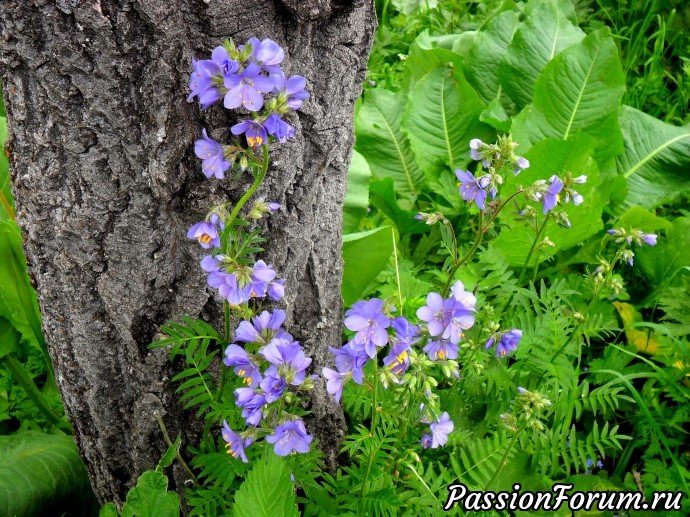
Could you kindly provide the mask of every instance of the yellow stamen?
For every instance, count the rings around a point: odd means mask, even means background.
[[[202,234],[204,235],[199,236],[198,240],[203,243],[206,244],[207,244],[212,240],[211,236],[207,234]]]
[[[446,354],[445,351],[441,350],[437,352],[437,357],[443,360],[446,358]]]

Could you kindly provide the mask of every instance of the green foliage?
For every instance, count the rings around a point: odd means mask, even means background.
[[[343,257],[345,264],[343,276],[343,298],[347,304],[354,303],[361,295],[370,282],[376,277],[386,264],[393,250],[393,235],[390,227],[383,227],[372,230],[343,236]]]
[[[272,454],[267,454],[260,460],[256,462],[243,483],[235,495],[234,516],[239,517],[251,516],[260,517],[272,517],[277,515],[291,517],[299,515],[295,500],[294,488],[290,479],[290,473],[284,460]]]
[[[91,515],[97,503],[91,491],[88,476],[72,437],[61,435],[51,435],[30,431],[7,436],[0,436],[0,502],[0,514],[5,515],[14,515],[26,517],[44,515],[48,509],[58,515],[69,510],[75,510],[69,515]]]

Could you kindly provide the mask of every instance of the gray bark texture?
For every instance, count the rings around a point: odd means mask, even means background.
[[[339,345],[341,325],[341,212],[353,139],[353,108],[361,89],[376,20],[372,0],[0,0],[0,69],[7,110],[14,191],[30,269],[38,290],[44,329],[68,415],[99,500],[121,502],[141,471],[154,466],[166,448],[153,413],[160,410],[172,436],[182,431],[184,445],[198,441],[198,424],[177,405],[166,350],[147,350],[162,323],[186,314],[219,323],[221,300],[207,288],[205,275],[198,266],[203,251],[185,238],[188,226],[202,219],[210,205],[240,197],[250,180],[205,180],[192,146],[204,127],[218,140],[228,141],[227,128],[239,119],[219,105],[204,112],[186,101],[192,57],[204,58],[228,36],[241,44],[250,37],[271,38],[286,48],[285,71],[307,77],[311,98],[289,121],[296,127],[296,139],[273,147],[268,179],[258,194],[284,206],[267,224],[267,251],[263,257],[287,280],[284,306],[288,314],[287,329],[306,346],[316,372],[329,363],[327,345]],[[321,382],[313,392],[308,425],[333,465],[344,425],[341,409],[330,400]],[[178,490],[183,477],[175,475]]]

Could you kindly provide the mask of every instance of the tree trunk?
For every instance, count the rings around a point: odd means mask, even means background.
[[[177,406],[166,350],[148,351],[160,324],[185,314],[218,323],[221,303],[206,286],[205,276],[198,266],[202,253],[186,239],[186,228],[202,218],[210,205],[239,198],[250,182],[205,180],[192,146],[204,127],[218,139],[225,140],[234,115],[216,105],[205,112],[185,101],[192,57],[206,56],[228,36],[240,44],[252,36],[274,39],[286,49],[285,72],[306,76],[312,97],[290,121],[296,128],[296,139],[273,148],[268,180],[259,195],[283,204],[283,210],[270,218],[266,258],[286,280],[287,328],[310,352],[317,372],[328,363],[327,346],[339,344],[341,324],[341,211],[353,138],[353,108],[363,80],[376,18],[372,1],[320,0],[81,0],[1,0],[0,5],[0,68],[8,115],[11,162],[19,223],[26,238],[25,247],[43,315],[43,325],[66,408],[98,499],[121,502],[141,471],[154,466],[166,448],[153,414],[161,410],[172,433],[183,432],[183,444],[197,441],[191,416]],[[343,429],[343,415],[320,383],[314,392],[308,425],[333,464]]]

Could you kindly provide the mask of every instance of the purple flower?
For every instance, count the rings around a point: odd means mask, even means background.
[[[474,310],[476,305],[476,298],[472,292],[466,291],[462,282],[458,280],[451,288],[451,292],[455,300],[466,310]]]
[[[438,360],[457,359],[458,355],[458,345],[451,342],[451,341],[444,339],[440,339],[428,343],[423,349],[431,360]]]
[[[449,325],[456,309],[456,303],[454,299],[443,299],[440,294],[432,292],[427,295],[427,305],[418,309],[416,314],[419,319],[427,323],[429,334],[434,337],[442,334]]]
[[[294,451],[306,454],[309,450],[309,445],[312,441],[313,437],[307,433],[304,423],[301,419],[292,421],[288,421],[283,424],[276,427],[274,434],[266,437],[266,442],[274,444],[274,452],[279,456],[286,456]]]
[[[390,348],[389,354],[384,359],[384,365],[389,367],[391,372],[399,376],[404,374],[408,368],[410,364],[409,350],[411,349],[410,343],[403,340],[395,342]]]
[[[243,409],[242,412],[242,417],[245,418],[247,425],[257,426],[263,417],[262,409],[267,403],[266,399],[263,394],[257,393],[254,388],[246,387],[248,388],[239,388],[235,390],[235,401],[237,406]]]
[[[430,424],[430,428],[432,437],[432,441],[431,448],[437,448],[446,444],[448,440],[448,434],[452,432],[454,428],[454,424],[452,420],[450,420],[448,412],[443,412],[438,421],[438,422]]]
[[[249,463],[245,453],[245,448],[252,444],[252,438],[242,439],[241,435],[230,428],[226,420],[223,421],[222,437],[226,443],[225,445],[228,450],[227,452],[234,458],[240,458],[245,463]]]
[[[259,123],[255,121],[244,121],[231,127],[231,132],[235,135],[239,135],[245,133],[247,144],[254,149],[259,147],[267,142],[267,136],[266,129]]]
[[[217,66],[220,72],[225,76],[234,74],[238,71],[240,67],[238,62],[230,58],[226,49],[222,46],[218,46],[213,50],[211,59]]]
[[[271,92],[274,88],[274,84],[271,78],[261,75],[261,67],[255,63],[251,63],[239,74],[226,76],[224,80],[224,85],[228,89],[224,99],[224,106],[228,109],[235,109],[241,106],[250,111],[259,111],[263,105],[264,100],[262,94]]]
[[[481,210],[485,210],[485,205],[484,205],[487,193],[485,189],[487,185],[483,185],[475,178],[471,172],[467,171],[458,170],[456,172],[456,176],[461,183],[459,189],[459,193],[463,199],[469,202],[474,201]]]
[[[266,375],[281,376],[285,378],[287,382],[293,385],[299,385],[304,382],[306,374],[306,370],[313,360],[305,356],[301,346],[298,342],[291,342],[285,339],[275,339],[259,351],[267,361],[277,368],[270,368],[266,371]]]
[[[655,246],[657,243],[657,235],[655,234],[642,234],[642,239],[647,245],[651,246]]]
[[[245,320],[239,324],[235,333],[235,340],[247,343],[256,343],[264,345],[270,342],[275,338],[282,338],[291,340],[291,336],[282,329],[281,326],[285,320],[286,316],[283,310],[277,309],[272,313],[265,311],[251,320],[251,323]]]
[[[267,370],[266,375],[259,385],[264,392],[264,395],[267,403],[273,402],[281,397],[284,390],[287,386],[285,379],[280,376],[272,375],[276,373],[274,368],[270,375]]]
[[[202,109],[206,109],[212,105],[220,99],[221,95],[219,91],[215,86],[213,80],[215,76],[220,75],[220,71],[217,64],[210,60],[205,60],[199,61],[192,59],[192,65],[194,70],[190,76],[190,80],[189,85],[191,92],[187,99],[188,103],[192,101],[194,97],[198,97]]]
[[[234,367],[234,372],[243,379],[243,382],[252,388],[256,388],[262,380],[261,374],[257,366],[251,362],[249,354],[241,347],[233,343],[226,348],[225,353],[224,364],[229,367]]]
[[[266,71],[275,71],[280,69],[275,65],[279,65],[284,60],[284,50],[275,42],[269,39],[265,39],[260,41],[256,38],[250,38],[248,41],[252,48],[252,60],[263,67]]]
[[[526,158],[518,156],[514,157],[513,165],[514,169],[513,173],[517,176],[521,171],[526,169],[530,167],[530,162]]]
[[[345,326],[350,330],[356,332],[353,342],[354,345],[363,348],[372,359],[376,356],[376,347],[380,347],[384,346],[388,343],[389,337],[386,330],[390,325],[390,319],[385,316],[382,311],[383,307],[383,300],[376,298],[366,301],[362,300],[355,303],[350,310],[345,313],[346,317],[344,321]]]
[[[482,156],[480,150],[485,144],[479,139],[476,138],[471,140],[469,145],[470,147],[470,158],[473,160],[478,161],[482,159]],[[487,166],[489,165],[484,165]]]
[[[294,110],[300,109],[304,101],[309,100],[310,94],[305,90],[306,82],[306,78],[299,76],[293,76],[287,79],[283,73],[280,71],[271,76],[274,82],[274,91],[286,104],[287,108]]]
[[[425,433],[422,437],[420,441],[421,445],[424,449],[428,449],[432,444],[432,437],[427,433]]]
[[[264,128],[268,134],[277,138],[279,142],[283,143],[294,137],[295,131],[291,125],[283,121],[278,114],[273,113],[264,121]]]
[[[281,279],[270,282],[267,287],[267,294],[270,299],[274,301],[280,301],[284,296],[284,287],[285,279]]]
[[[219,179],[224,179],[224,172],[230,168],[231,164],[225,157],[221,144],[214,140],[208,137],[206,130],[202,129],[202,139],[195,141],[195,153],[198,158],[202,159],[202,170],[207,178],[213,176]]]
[[[237,306],[245,302],[251,298],[251,285],[240,286],[236,275],[220,270],[210,272],[208,279],[209,286],[218,289],[221,296],[227,300],[230,305]]]
[[[322,373],[327,382],[327,392],[335,397],[336,402],[339,402],[341,397],[344,385],[350,377],[348,373],[341,373],[328,368],[323,368]]]
[[[193,225],[187,232],[187,238],[193,240],[197,240],[203,249],[207,249],[214,247],[220,247],[221,243],[217,229],[211,222],[201,222]]]
[[[513,329],[509,331],[501,334],[497,346],[496,353],[497,357],[504,357],[508,355],[516,349],[522,337],[523,333],[520,329]],[[495,338],[490,338],[485,345],[485,349],[491,348],[495,342]]]
[[[563,188],[564,184],[563,183],[558,176],[554,175],[550,178],[550,184],[543,196],[543,214],[545,214],[550,210],[551,210],[555,207],[559,200],[559,194]]]
[[[362,384],[363,380],[363,369],[369,358],[366,351],[356,346],[351,341],[339,349],[329,347],[329,351],[335,355],[335,363],[339,373],[350,373],[354,381],[358,384]]]

